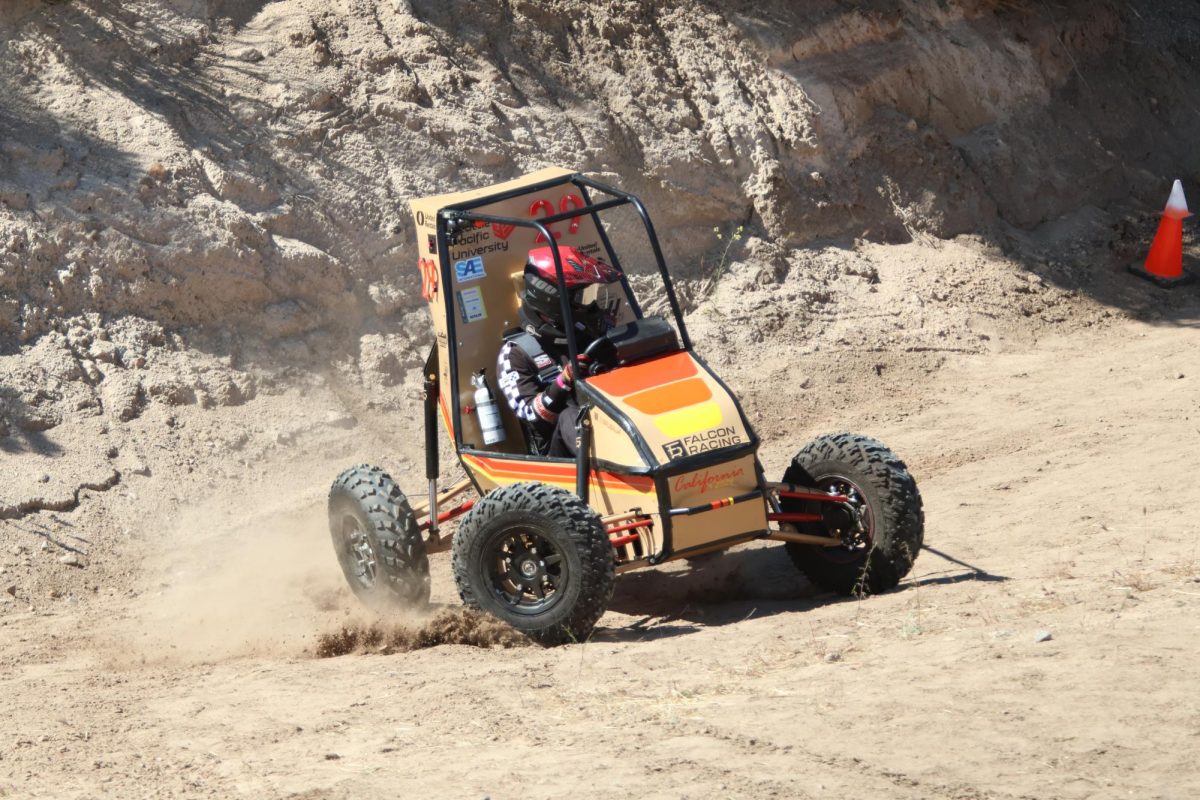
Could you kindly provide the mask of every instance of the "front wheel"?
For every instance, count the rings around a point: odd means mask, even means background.
[[[453,542],[453,569],[460,596],[466,605],[488,612],[545,646],[585,640],[606,608],[613,592],[614,566],[612,547],[601,520],[579,497],[562,489],[538,483],[520,483],[497,489],[478,502],[461,522]]]
[[[837,548],[788,542],[785,546],[794,563],[816,586],[845,595],[875,594],[894,588],[911,569],[923,542],[924,508],[915,482],[904,463],[882,443],[870,438],[847,433],[823,435],[804,447],[794,458],[783,481],[847,497],[849,507],[781,497],[782,511],[822,514],[823,522],[798,524],[799,532],[839,537],[843,544]]]
[[[405,496],[390,477],[380,468],[364,464],[345,470],[334,482],[330,491],[328,509],[331,536],[336,554],[350,587],[363,602],[372,607],[418,606],[427,603],[430,595],[429,563],[416,518]]]

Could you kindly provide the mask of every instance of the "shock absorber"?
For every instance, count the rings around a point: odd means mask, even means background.
[[[424,415],[425,429],[426,475],[428,487],[429,536],[432,544],[437,544],[439,538],[437,496],[437,481],[439,473],[437,433],[438,366],[437,361],[437,351],[435,346],[428,357],[425,367],[425,380]]]

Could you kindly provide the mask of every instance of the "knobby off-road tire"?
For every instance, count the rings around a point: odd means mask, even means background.
[[[520,483],[493,490],[470,510],[460,525],[453,541],[453,571],[460,595],[465,605],[488,612],[545,646],[584,641],[606,609],[613,593],[614,567],[612,547],[600,518],[574,493],[541,483]]]
[[[405,496],[390,477],[380,468],[364,464],[346,470],[333,482],[329,497],[329,525],[335,551],[346,578],[355,594],[367,605],[377,608],[420,606],[428,602],[430,591],[429,563],[416,518]]]
[[[786,548],[796,566],[818,587],[845,595],[875,594],[895,587],[911,568],[923,542],[924,508],[915,482],[904,463],[883,444],[871,438],[847,433],[823,435],[801,449],[784,475],[784,482],[850,494],[859,514],[865,532],[843,536],[851,545],[833,548],[787,542]],[[824,513],[825,523],[803,523],[796,526],[800,532],[821,535],[852,529],[850,516],[830,504],[783,499],[780,503],[785,512]]]

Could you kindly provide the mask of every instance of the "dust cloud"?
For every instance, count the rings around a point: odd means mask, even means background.
[[[350,613],[361,613],[361,607],[345,584],[330,544],[323,503],[311,503],[289,510],[260,509],[240,514],[239,509],[256,508],[243,497],[218,497],[179,516],[173,529],[164,538],[164,550],[156,556],[160,564],[148,573],[160,576],[158,584],[139,594],[128,617],[116,621],[112,641],[117,659],[145,663],[171,662],[202,663],[240,657],[298,656],[313,647],[315,632],[336,624]]]

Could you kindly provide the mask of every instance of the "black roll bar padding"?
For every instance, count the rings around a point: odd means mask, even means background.
[[[690,351],[692,346],[674,288],[673,283],[666,268],[663,254],[651,220],[640,200],[630,195],[630,202],[640,216],[647,231],[655,257],[659,267],[672,311],[677,321],[684,349]]]
[[[591,425],[588,417],[592,406],[585,403],[579,407],[579,411],[576,421],[576,493],[585,503],[589,503],[589,489],[590,467],[588,456],[591,444]]]
[[[462,435],[461,405],[459,401],[459,385],[456,325],[450,277],[450,263],[447,236],[448,219],[446,215],[439,213],[436,222],[438,256],[439,254],[440,280],[438,288],[442,296],[447,325],[447,341],[449,364],[451,406],[449,410],[453,427],[453,435],[456,451],[461,450],[463,444]]]
[[[438,218],[448,217],[457,220],[472,220],[539,229],[548,243],[557,243],[545,226],[583,215],[595,215],[600,211],[627,204],[632,205],[643,222],[668,299],[685,350],[692,350],[692,344],[656,232],[645,207],[636,196],[595,181],[577,173],[553,184],[571,183],[579,188],[590,187],[615,198],[597,203],[586,202],[585,207],[572,209],[535,220],[476,213],[470,209],[492,201],[494,198],[485,198],[443,209]],[[605,244],[611,249],[602,227],[597,222],[597,228]],[[556,261],[556,269],[561,272],[556,247],[551,249]]]
[[[426,480],[436,480],[439,474],[437,431],[437,414],[436,410],[438,390],[438,371],[437,348],[435,343],[425,364],[424,390],[425,388],[424,411],[426,466]]]

